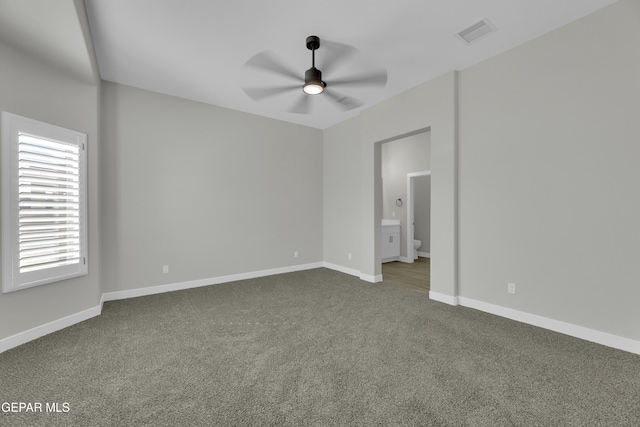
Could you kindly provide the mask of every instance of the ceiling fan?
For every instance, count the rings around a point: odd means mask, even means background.
[[[348,86],[355,87],[385,87],[387,80],[387,72],[383,69],[370,70],[342,78],[329,78],[325,81],[321,70],[315,67],[315,51],[320,48],[320,38],[312,35],[306,38],[306,46],[312,53],[312,60],[311,67],[304,74],[298,73],[285,65],[270,51],[264,51],[252,57],[245,63],[245,67],[267,72],[285,77],[290,80],[295,80],[297,84],[267,87],[243,87],[244,92],[254,100],[259,101],[288,92],[300,91],[300,96],[297,101],[289,111],[300,114],[308,114],[310,110],[311,99],[318,96],[325,96],[333,100],[336,106],[346,111],[362,106],[363,102],[356,98],[344,95],[333,90],[334,87]],[[324,41],[327,46],[327,53],[323,59],[323,66],[325,73],[330,75],[334,66],[343,59],[356,51],[354,47],[344,44]]]

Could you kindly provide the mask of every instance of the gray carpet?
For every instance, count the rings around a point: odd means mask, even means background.
[[[68,413],[0,413],[0,424],[10,426],[35,425],[272,426],[599,426],[640,425],[640,357],[466,308],[452,307],[429,300],[427,295],[387,284],[371,284],[328,269],[307,271],[107,303],[101,316],[0,354],[0,402],[68,402]]]

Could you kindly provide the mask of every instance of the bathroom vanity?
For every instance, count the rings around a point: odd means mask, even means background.
[[[381,226],[381,257],[383,263],[400,260],[400,220],[389,220],[383,219]]]

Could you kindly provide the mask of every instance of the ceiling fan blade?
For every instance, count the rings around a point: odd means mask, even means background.
[[[338,107],[345,111],[351,110],[359,107],[365,104],[362,101],[356,98],[351,97],[340,94],[326,88],[323,93],[327,95],[335,101]]]
[[[277,86],[273,87],[263,88],[243,88],[244,92],[250,97],[255,100],[258,101],[265,99],[287,92],[294,90],[301,90],[301,85],[297,84],[295,85]]]
[[[321,51],[318,56],[322,60],[317,61],[320,63],[319,67],[325,75],[328,75],[337,64],[343,62],[343,59],[354,54],[359,50],[354,47],[346,44],[323,40],[321,41]]]
[[[335,86],[345,85],[360,86],[372,86],[385,87],[387,80],[387,74],[386,70],[374,70],[350,76],[340,79],[333,79],[328,81],[328,85]]]
[[[292,78],[300,82],[304,82],[303,76],[283,64],[281,60],[271,51],[265,51],[255,55],[245,63],[245,67],[255,68],[272,73]]]
[[[289,111],[296,114],[309,114],[310,110],[311,97],[312,95],[303,94],[296,104],[292,107]]]

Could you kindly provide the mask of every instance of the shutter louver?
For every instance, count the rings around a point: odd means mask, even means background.
[[[19,272],[23,273],[80,263],[80,152],[78,145],[44,139],[21,134],[18,139],[19,235]]]

